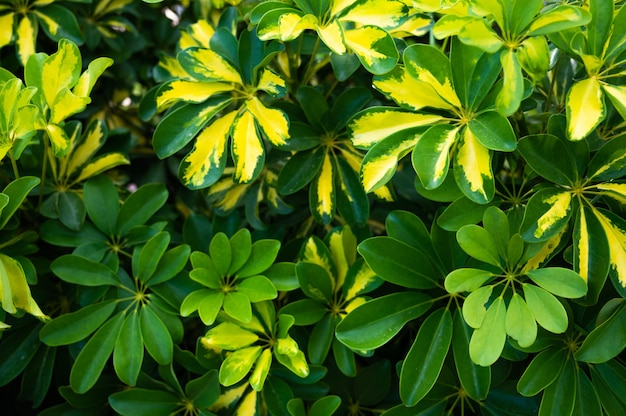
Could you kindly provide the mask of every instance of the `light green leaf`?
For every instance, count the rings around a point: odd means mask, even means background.
[[[258,335],[231,322],[224,322],[210,329],[202,339],[202,343],[208,345],[228,350],[237,350],[251,345],[259,339]]]
[[[569,139],[573,141],[577,141],[581,140],[590,134],[606,116],[606,111],[603,100],[601,85],[595,78],[588,78],[574,84],[570,89],[567,95],[566,106],[566,112],[568,124],[567,131]]]
[[[562,333],[567,329],[568,323],[568,318],[564,307],[555,297],[544,289],[533,285],[524,283],[522,286],[526,302],[538,324],[549,331],[557,334]]]
[[[449,293],[468,292],[472,292],[480,288],[485,283],[494,277],[494,274],[486,270],[467,268],[460,268],[453,271],[446,276],[445,283],[445,288]]]
[[[262,351],[262,347],[258,346],[252,346],[236,350],[236,351],[227,356],[220,366],[219,375],[220,384],[226,387],[233,385],[242,380],[249,372]]]
[[[496,362],[503,350],[506,339],[506,306],[502,297],[497,297],[489,307],[479,328],[474,331],[471,338],[469,346],[470,356],[473,362],[482,366],[489,366]]]
[[[535,342],[537,335],[537,326],[535,322],[535,319],[523,298],[516,292],[514,292],[507,308],[506,317],[506,330],[507,334],[517,341],[521,347],[529,347]]]

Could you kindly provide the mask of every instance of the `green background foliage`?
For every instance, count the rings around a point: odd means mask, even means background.
[[[0,395],[5,413],[18,415],[391,416],[442,415],[626,415],[626,36],[626,8],[623,1],[449,0],[0,0]]]

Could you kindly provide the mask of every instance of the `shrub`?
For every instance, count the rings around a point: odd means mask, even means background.
[[[527,415],[626,414],[626,356],[626,133],[626,7],[611,0],[581,2],[503,1],[433,2],[413,0],[239,0],[165,1],[5,1],[0,8],[0,165],[0,390],[11,414],[232,415],[277,416],[499,414]]]

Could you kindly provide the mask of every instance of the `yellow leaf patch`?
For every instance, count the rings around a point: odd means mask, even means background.
[[[567,215],[571,202],[571,193],[567,191],[550,196],[542,201],[542,203],[552,205],[538,220],[537,224],[537,228],[534,232],[534,236],[537,238],[541,238],[552,226]]]
[[[370,66],[374,65],[375,61],[388,58],[388,56],[375,49],[375,44],[382,40],[387,36],[386,32],[379,28],[374,26],[368,26],[350,30],[344,31],[344,37],[346,45],[356,54],[359,56]]]
[[[34,26],[28,15],[26,15],[19,21],[17,29],[17,37],[16,42],[17,48],[17,52],[20,62],[25,65],[29,57],[35,53],[35,43],[36,35]]]
[[[334,211],[334,168],[328,151],[324,156],[324,158],[316,185],[315,192],[317,195],[317,204],[314,208],[320,218],[331,218]]]
[[[0,17],[0,48],[7,45],[11,42],[13,35],[13,25],[15,14],[14,12],[11,12]]]
[[[289,137],[289,122],[286,115],[280,110],[276,109],[272,109],[265,107],[257,97],[253,97],[246,101],[246,107],[253,116],[256,121],[269,141],[276,146],[284,145]]]
[[[493,176],[491,169],[491,160],[489,150],[479,142],[469,128],[465,128],[463,138],[457,152],[456,158],[458,165],[463,169],[462,173],[467,181],[472,192],[481,194],[484,200],[490,199],[484,190],[485,180],[491,180]]]
[[[80,182],[97,175],[116,166],[130,164],[130,161],[126,157],[126,156],[120,153],[108,153],[108,154],[101,156],[85,166],[81,171],[75,182]]]
[[[233,133],[233,141],[232,146],[233,156],[235,160],[235,180],[240,183],[246,183],[251,181],[256,178],[259,170],[259,165],[262,164],[262,157],[264,157],[264,149],[261,139],[258,134],[253,116],[250,111],[244,111],[235,122]]]
[[[406,14],[406,6],[400,1],[386,0],[382,1],[378,0],[370,0],[370,1],[358,3],[354,6],[345,14],[339,19],[342,21],[354,22],[363,25],[374,25],[385,28],[390,28],[398,25]]]
[[[382,111],[368,111],[355,118],[350,123],[352,145],[362,148],[368,148],[379,142],[386,137],[396,132],[414,127],[429,125],[439,121],[443,118],[437,115],[406,112],[390,108],[390,109]]]
[[[104,124],[100,122],[97,122],[90,125],[90,127],[82,142],[77,147],[72,149],[71,158],[67,165],[67,170],[62,172],[63,175],[70,176],[81,166],[87,162],[98,150],[104,142],[105,138]]]
[[[233,88],[231,84],[222,82],[201,82],[182,80],[176,80],[164,85],[159,91],[155,101],[159,112],[180,100],[195,103],[199,103],[204,101],[213,95],[232,90]]]
[[[333,20],[326,26],[318,26],[317,29],[318,35],[323,42],[335,53],[339,55],[346,53],[346,47],[344,42],[343,31],[338,21]]]
[[[600,222],[605,232],[608,241],[610,261],[612,268],[616,271],[619,280],[622,286],[626,287],[626,230],[621,229],[608,218],[597,210],[594,208],[594,213]]]
[[[581,207],[579,210],[579,223],[580,237],[578,241],[578,260],[579,270],[577,271],[582,278],[587,282],[589,275],[589,260],[590,256],[589,237],[589,232],[587,224],[587,220],[585,214],[585,210]]]
[[[567,130],[570,140],[575,141],[581,140],[591,133],[596,126],[605,118],[605,110],[602,98],[602,93],[600,85],[598,81],[592,78],[588,78],[578,82],[571,87],[566,99]]]
[[[598,190],[603,191],[602,194],[610,197],[616,200],[622,204],[626,204],[626,184],[622,183],[602,183],[595,186]]]
[[[237,70],[218,54],[210,49],[202,48],[188,51],[188,55],[199,63],[193,68],[196,72],[206,78],[214,79],[218,81],[230,82],[242,85],[243,83],[240,75]],[[195,74],[189,74],[193,76]]]
[[[42,87],[44,96],[48,105],[53,108],[58,94],[74,86],[78,80],[82,67],[82,61],[79,49],[75,44],[67,40],[62,39],[58,45],[58,51],[47,58],[43,64],[42,69]],[[64,112],[63,108],[57,111]]]
[[[398,104],[415,110],[419,110],[426,107],[445,109],[452,109],[452,105],[440,97],[432,86],[425,82],[417,80],[410,75],[404,67],[400,67],[391,73],[379,78],[376,78],[373,83],[374,87],[391,98]]]

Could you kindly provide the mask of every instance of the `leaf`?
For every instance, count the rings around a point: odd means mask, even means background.
[[[537,337],[537,327],[534,317],[523,298],[516,292],[514,292],[507,308],[506,317],[506,331],[509,336],[517,341],[521,347],[530,347],[535,341]]]
[[[413,289],[427,289],[435,287],[440,275],[433,267],[431,261],[427,255],[404,243],[389,237],[374,237],[366,240],[358,246],[358,252],[363,256],[367,263],[378,276],[389,282]]]
[[[210,329],[202,339],[203,344],[228,350],[237,350],[251,345],[259,339],[259,336],[249,330],[245,329],[234,323],[226,321]]]
[[[43,94],[47,103],[50,108],[54,108],[57,97],[63,90],[73,87],[78,81],[82,67],[82,60],[80,52],[76,44],[68,39],[61,39],[58,44],[58,48],[57,52],[49,56],[45,61],[42,67],[42,84]]]
[[[503,269],[503,261],[500,257],[498,247],[495,240],[489,232],[480,226],[474,225],[465,225],[456,234],[458,243],[465,252],[476,259]]]
[[[308,357],[311,364],[323,364],[327,356],[335,336],[335,317],[330,314],[326,314],[321,320],[316,323],[311,331],[308,343]]]
[[[579,210],[575,223],[572,237],[573,241],[573,252],[574,256],[573,260],[574,270],[587,282],[587,294],[583,299],[584,304],[595,304],[603,287],[607,277],[610,266],[609,247],[604,231],[601,224],[590,208],[582,205]]]
[[[490,298],[493,291],[493,285],[481,287],[472,292],[467,296],[463,305],[463,317],[469,326],[475,329],[480,328],[485,318],[487,310],[486,305]]]
[[[149,280],[148,283],[152,286],[163,283],[173,278],[184,269],[188,261],[190,254],[190,247],[187,245],[181,245],[166,251],[159,261],[156,271]]]
[[[122,326],[113,351],[113,362],[116,373],[122,382],[131,386],[135,386],[140,372],[144,354],[143,338],[140,328],[138,311],[135,307],[126,317]]]
[[[222,385],[226,387],[233,385],[242,380],[248,373],[263,350],[260,346],[252,346],[239,349],[228,356],[226,358],[221,364],[219,372],[219,380]]]
[[[276,109],[266,107],[257,97],[254,96],[246,101],[246,107],[250,113],[254,116],[254,119],[266,138],[275,146],[281,146],[285,145],[290,137],[289,130],[289,119],[283,111]],[[264,74],[269,72],[269,70],[265,70]]]
[[[349,224],[353,226],[361,226],[365,225],[369,217],[369,213],[370,203],[363,186],[359,178],[358,174],[345,158],[337,158],[336,185],[337,192],[336,197],[337,209],[342,218]]]
[[[511,116],[519,107],[523,98],[524,90],[524,80],[522,74],[522,69],[516,52],[512,49],[504,49],[500,54],[500,60],[503,70],[503,86],[496,98],[496,107],[499,113],[504,116]]]
[[[541,404],[539,411],[539,416],[543,416],[552,415],[556,413],[571,414],[573,410],[575,401],[571,399],[576,395],[576,388],[577,386],[575,374],[575,365],[574,360],[568,359],[565,363],[560,373],[554,382],[545,389]]]
[[[469,346],[470,356],[473,362],[482,366],[489,366],[496,362],[503,350],[506,339],[506,306],[502,297],[497,297],[488,308],[484,318],[479,328],[474,331],[471,338]]]
[[[74,255],[64,255],[55,259],[51,265],[51,270],[59,277],[66,282],[86,286],[103,286],[108,285],[115,286],[119,286],[120,282],[115,273],[107,266],[101,263],[95,262],[86,258]]]
[[[473,201],[480,204],[485,204],[489,202],[493,199],[495,192],[495,187],[493,174],[491,166],[491,154],[489,150],[480,143],[474,134],[469,128],[465,128],[457,145],[457,149],[453,159],[454,175],[457,183],[464,195]]]
[[[168,232],[164,232],[162,231],[149,239],[142,248],[138,255],[136,277],[145,284],[151,278],[156,271],[160,261],[168,246],[170,241],[170,236]]]
[[[574,410],[572,414],[576,416],[580,416],[592,414],[602,414],[602,405],[598,395],[591,381],[584,371],[580,368],[577,368],[577,373],[576,375],[578,383],[576,390],[576,398],[574,406]]]
[[[114,410],[123,416],[150,416],[156,414],[168,414],[175,411],[180,407],[180,398],[172,393],[164,390],[156,390],[140,388],[132,388],[112,393],[109,398],[109,403]]]
[[[568,324],[568,319],[567,314],[562,304],[551,294],[542,288],[529,284],[522,284],[526,302],[537,322],[544,328],[549,331],[558,334],[566,331]]]
[[[385,74],[394,68],[399,58],[398,52],[393,38],[385,31],[378,26],[366,25],[343,31],[345,45],[356,54],[364,68],[373,74],[378,75]]]
[[[622,352],[626,346],[626,308],[623,301],[618,310],[611,315],[608,319],[591,331],[579,349],[576,351],[575,358],[580,361],[598,364],[608,361]]]
[[[453,271],[446,276],[445,283],[445,288],[449,293],[468,292],[472,292],[480,288],[485,283],[495,276],[493,273],[485,270],[468,268],[460,268]]]
[[[608,211],[602,210],[601,211],[594,208],[593,211],[595,216],[599,221],[605,233],[609,248],[609,254],[611,267],[615,271],[622,286],[626,286],[626,224],[622,218]]]
[[[72,367],[69,379],[72,390],[77,393],[81,394],[86,392],[94,386],[103,370],[115,346],[116,341],[124,320],[125,314],[119,313],[107,321],[90,339],[79,353]]]
[[[252,318],[252,313],[250,301],[248,297],[242,293],[234,292],[232,291],[225,294],[223,306],[225,312],[232,317],[244,323],[250,322]]]
[[[149,354],[161,365],[167,365],[173,360],[173,345],[172,338],[167,327],[158,315],[154,311],[152,306],[149,304],[142,307],[139,316],[139,321],[144,344]]]
[[[113,235],[116,220],[120,208],[117,191],[112,181],[105,176],[100,176],[89,180],[85,183],[83,191],[83,199],[85,207],[90,219],[99,230],[109,236]]]
[[[603,101],[602,92],[599,82],[594,78],[588,78],[574,84],[570,89],[567,95],[566,106],[566,112],[568,123],[567,133],[570,140],[575,141],[581,140],[590,134],[606,116],[606,110]]]
[[[421,136],[415,145],[412,154],[412,164],[421,182],[425,189],[434,189],[439,187],[443,182],[447,176],[449,168],[449,152],[456,140],[460,128],[445,124],[438,124],[431,127],[425,132]]]
[[[232,258],[232,248],[228,238],[224,233],[220,232],[213,237],[209,246],[209,252],[212,264],[216,271],[218,276],[228,276],[228,273]]]
[[[309,183],[311,182],[321,169],[325,152],[321,146],[309,151],[298,152],[293,155],[282,168],[278,177],[277,188],[282,195],[290,195],[305,187]]]
[[[396,335],[406,323],[424,314],[432,304],[432,299],[423,293],[417,292],[405,291],[382,296],[369,301],[353,310],[337,325],[336,336],[341,342],[350,348],[357,350],[368,350],[380,347],[386,343]]]
[[[453,327],[452,317],[449,310],[441,308],[431,313],[421,325],[414,342],[403,362],[400,374],[400,397],[405,405],[412,406],[421,401],[433,387],[439,376],[452,339]]]
[[[490,389],[491,379],[491,368],[477,365],[472,361],[469,355],[469,346],[472,330],[465,322],[461,312],[457,309],[454,314],[453,321],[452,351],[457,374],[462,387],[471,398],[475,400],[482,400],[487,397]]]
[[[546,12],[539,15],[530,25],[528,35],[532,36],[543,35],[566,30],[566,29],[579,27],[590,22],[591,16],[588,11],[582,8],[569,5],[559,5]]]
[[[11,328],[9,333],[3,336],[0,346],[0,386],[4,386],[8,384],[22,373],[35,356],[41,345],[38,338],[38,333],[40,329],[40,325],[28,325],[21,328]]]
[[[186,395],[193,403],[196,408],[203,408],[208,407],[215,403],[219,397],[220,393],[220,389],[217,370],[213,369],[208,371],[202,376],[188,382],[185,386],[185,391]]]
[[[159,183],[153,183],[141,186],[124,201],[117,218],[115,230],[117,236],[124,236],[135,226],[143,225],[163,206],[167,199],[168,193],[164,185]]]
[[[280,247],[280,242],[276,240],[265,239],[257,241],[252,244],[250,256],[247,259],[246,263],[238,270],[234,271],[238,277],[246,277],[256,275],[262,273],[272,265],[278,254]]]
[[[250,384],[255,391],[262,391],[271,366],[272,360],[272,353],[270,349],[264,349],[260,355],[255,362],[255,366],[253,371],[249,379]]]
[[[497,151],[510,152],[516,149],[517,144],[515,134],[508,119],[499,113],[494,111],[486,111],[469,121],[468,127],[479,142],[488,149]]]
[[[264,164],[265,156],[265,152],[262,140],[258,132],[253,116],[249,111],[245,111],[235,120],[232,132],[233,141],[231,149],[235,167],[234,178],[237,183],[249,183],[258,177]]]
[[[553,347],[549,347],[536,355],[532,360],[521,376],[517,383],[517,389],[519,393],[527,397],[535,396],[556,380],[560,373],[567,359],[567,352],[563,349]]]
[[[543,177],[557,184],[568,186],[573,184],[577,177],[575,165],[573,158],[570,153],[564,142],[555,136],[547,134],[528,135],[518,141],[518,150],[533,170]]]
[[[531,280],[544,289],[558,296],[574,299],[579,298],[585,295],[587,291],[586,281],[577,273],[568,269],[557,267],[546,267],[540,269],[528,271],[526,274]]]
[[[33,188],[40,182],[40,178],[29,176],[24,176],[14,180],[7,185],[2,192],[9,197],[8,203],[0,212],[0,229],[4,228],[12,216],[19,208],[26,197]]]
[[[606,142],[596,153],[589,163],[587,169],[589,179],[596,181],[607,181],[620,178],[626,174],[626,135],[623,135]]]
[[[309,190],[309,205],[314,218],[320,223],[327,224],[331,221],[334,215],[336,201],[335,194],[335,186],[336,167],[331,158],[328,150],[324,155],[323,161],[320,170],[311,183]]]
[[[540,242],[549,240],[561,232],[567,225],[572,215],[572,193],[568,190],[563,190],[559,188],[548,187],[540,190],[533,195],[528,202],[521,227],[521,234],[525,241],[530,242]]]
[[[310,298],[323,303],[330,303],[332,298],[334,281],[328,270],[317,264],[308,262],[301,262],[296,265],[296,272],[300,286],[304,293]]]
[[[275,299],[278,294],[276,289],[270,280],[264,276],[253,276],[243,280],[237,286],[237,291],[247,296],[252,303],[261,301]]]
[[[41,341],[51,346],[69,345],[84,339],[92,333],[104,323],[111,315],[116,307],[116,301],[110,300],[91,304],[82,308],[77,311],[61,315],[46,324],[41,330],[39,336]]]

